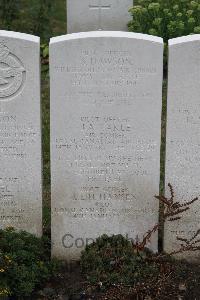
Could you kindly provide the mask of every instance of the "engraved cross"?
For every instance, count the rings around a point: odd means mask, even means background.
[[[98,18],[99,26],[99,30],[102,30],[102,16],[103,10],[106,10],[111,8],[111,5],[110,4],[104,5],[102,4],[102,0],[98,0],[98,4],[94,5],[96,4],[91,4],[89,5],[89,9],[94,10],[98,10]]]

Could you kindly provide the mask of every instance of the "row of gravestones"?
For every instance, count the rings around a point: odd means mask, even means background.
[[[70,260],[78,259],[84,246],[103,233],[112,234],[120,233],[131,239],[139,238],[158,221],[159,205],[152,197],[159,192],[162,91],[163,59],[163,42],[161,38],[141,34],[99,31],[73,34],[52,38],[50,44],[51,128],[52,246],[53,256]],[[38,37],[14,32],[0,31],[0,227],[14,226],[40,236],[42,231],[41,126],[40,115],[40,45]],[[166,172],[166,181],[172,184],[176,192],[176,199],[183,201],[199,195],[200,151],[200,35],[195,35],[169,40],[169,64]],[[185,215],[184,222],[176,221],[165,225],[165,250],[169,251],[177,247],[176,236],[186,237],[192,235],[198,229],[200,221],[198,201]],[[157,234],[149,245],[155,252],[157,249]],[[189,257],[200,257],[196,254]]]

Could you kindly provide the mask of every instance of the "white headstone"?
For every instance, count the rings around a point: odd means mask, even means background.
[[[27,231],[40,236],[42,232],[42,199],[41,176],[41,137],[40,114],[40,45],[39,38],[34,36],[15,32],[0,31],[0,227],[3,228],[10,226]]]
[[[194,35],[173,39],[169,41],[169,64],[168,87],[168,107],[166,153],[166,184],[171,183],[174,189],[175,195],[175,201],[185,202],[200,196],[200,188],[199,184],[200,172],[200,85],[200,35]],[[200,204],[197,202],[192,205],[190,210],[182,214],[185,217],[181,220],[166,224],[165,229],[165,251],[170,252],[178,249],[180,244],[175,237],[188,238],[193,237],[195,233],[200,227]],[[179,257],[189,258],[200,257],[197,253],[184,253]]]
[[[52,192],[52,231],[53,255],[68,260],[78,259],[81,251],[88,242],[105,233],[109,235],[121,233],[129,238],[141,237],[158,221],[158,205],[153,196],[159,192],[160,146],[162,88],[162,77],[163,45],[161,38],[140,34],[117,32],[92,32],[67,35],[51,39],[50,48],[51,98],[51,148]],[[157,250],[157,237],[156,234],[150,246],[153,250]]]
[[[67,32],[70,33],[99,30],[127,31],[128,31],[127,24],[131,19],[131,15],[128,11],[133,5],[133,0],[67,0]]]

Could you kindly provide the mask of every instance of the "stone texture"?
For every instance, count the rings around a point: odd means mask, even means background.
[[[163,46],[162,39],[146,35],[120,32],[100,32],[73,34],[51,39],[50,49],[51,97],[51,159],[52,181],[52,228],[53,256],[73,260],[78,259],[84,246],[95,238],[104,233],[111,235],[120,233],[131,238],[141,237],[158,219],[158,203],[153,196],[159,193],[161,107],[162,99],[162,74]],[[153,250],[157,250],[157,237],[156,234],[150,246]]]
[[[8,226],[12,226],[18,229],[22,229],[40,236],[42,232],[42,199],[41,176],[41,138],[40,115],[40,47],[39,38],[34,36],[12,32],[0,31],[0,205],[0,227],[4,228]]]
[[[127,24],[131,19],[131,14],[128,12],[129,8],[133,6],[133,0],[67,0],[67,32],[70,33],[99,30],[128,31]]]
[[[174,188],[175,194],[175,201],[179,201],[190,200],[194,197],[199,196],[200,192],[199,180],[200,174],[200,108],[200,103],[199,99],[200,91],[200,35],[194,35],[173,39],[169,41],[169,61],[168,104],[167,132],[166,151],[166,184],[171,183]],[[191,210],[183,214],[184,218],[182,220],[171,223],[167,223],[165,227],[165,249],[168,253],[179,248],[180,243],[177,242],[176,237],[187,238],[192,237],[199,228],[200,220],[200,205],[198,201],[191,208]],[[200,255],[196,253],[184,253],[181,257],[192,259]]]

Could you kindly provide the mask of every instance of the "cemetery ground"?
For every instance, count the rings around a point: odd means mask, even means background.
[[[46,300],[50,299],[71,300],[89,300],[93,299],[98,300],[168,300],[180,300],[195,300],[200,299],[200,288],[199,290],[200,273],[199,266],[195,265],[190,265],[184,262],[168,262],[166,261],[161,264],[159,264],[160,272],[158,276],[152,276],[149,271],[149,278],[145,280],[141,280],[138,284],[132,285],[114,284],[106,287],[101,285],[101,281],[97,284],[90,284],[85,276],[81,274],[79,265],[73,266],[73,270],[66,266],[63,266],[57,276],[38,289],[30,299],[42,299]]]

